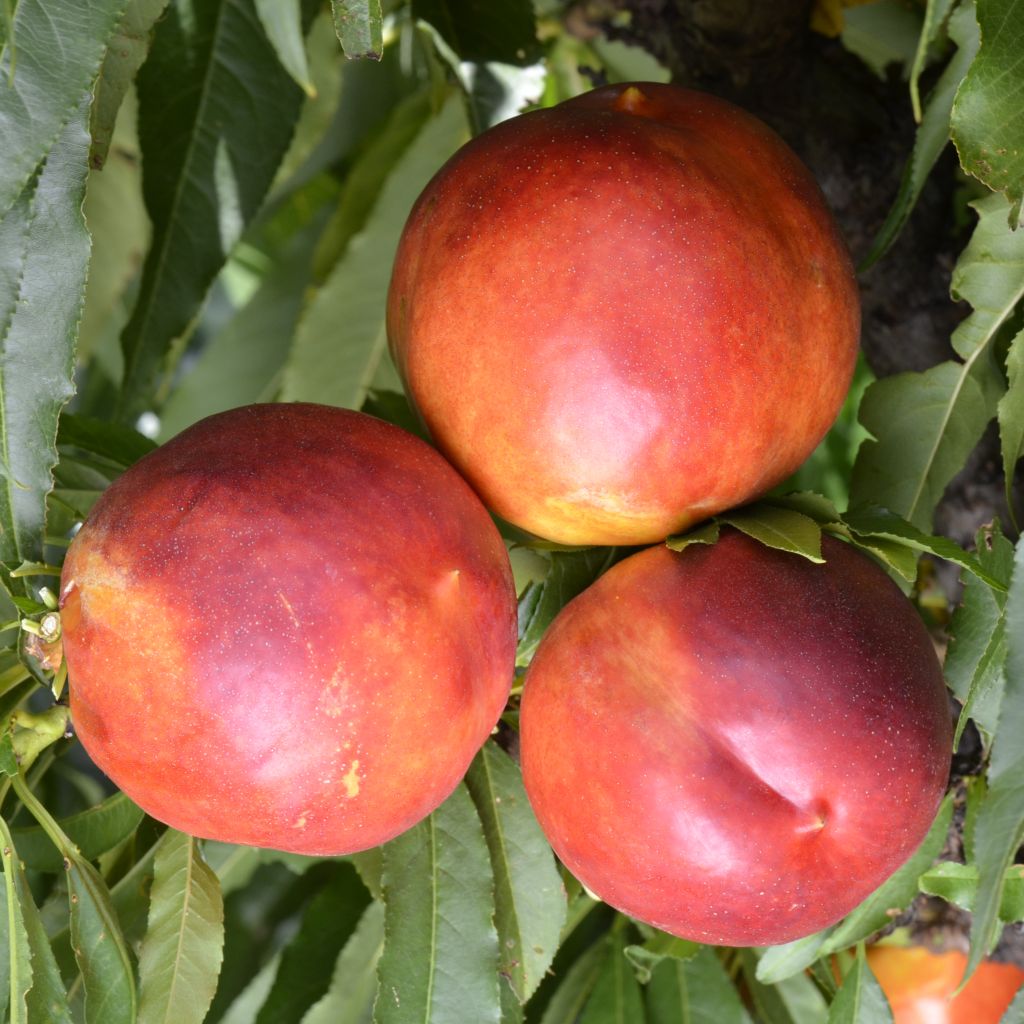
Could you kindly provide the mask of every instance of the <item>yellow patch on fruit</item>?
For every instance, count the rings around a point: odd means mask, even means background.
[[[360,789],[360,784],[358,772],[360,761],[356,759],[353,760],[350,768],[343,778],[342,782],[345,788],[345,796],[350,799],[358,796]]]

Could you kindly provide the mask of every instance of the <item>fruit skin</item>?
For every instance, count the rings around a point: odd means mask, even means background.
[[[504,708],[512,677],[516,636],[514,587],[505,547],[482,504],[448,464],[427,445],[397,428],[362,414],[313,405],[263,405],[238,409],[203,420],[136,464],[106,491],[68,550],[61,584],[63,629],[74,729],[97,765],[149,814],[181,830],[214,839],[318,855],[352,852],[382,843],[425,817],[453,790]]]
[[[967,965],[967,957],[959,950],[938,954],[921,947],[878,946],[867,949],[868,963],[891,1005],[895,1024],[997,1024],[1024,980],[1024,970],[1010,964],[982,961],[960,994],[953,998]]]
[[[926,835],[945,788],[951,753],[951,723],[942,673],[927,633],[908,601],[877,566],[841,542],[823,538],[824,566],[769,548],[737,532],[726,531],[713,547],[695,545],[679,553],[657,546],[625,559],[564,608],[543,640],[527,673],[520,719],[523,780],[537,817],[556,853],[581,881],[611,905],[669,932],[701,942],[743,946],[781,944],[827,926],[855,907],[908,858]]]
[[[795,155],[762,123],[721,99],[671,86],[639,83],[604,87],[556,106],[505,121],[463,147],[430,182],[412,210],[397,252],[387,310],[390,346],[407,389],[435,441],[493,511],[524,529],[565,544],[646,544],[767,491],[801,465],[831,425],[848,389],[859,343],[859,299],[849,256],[815,181]]]

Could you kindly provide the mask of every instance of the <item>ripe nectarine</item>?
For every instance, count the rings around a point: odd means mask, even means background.
[[[481,503],[454,471],[430,446],[391,425],[362,414],[310,405],[261,405],[234,410],[201,421],[137,463],[105,492],[69,548],[60,588],[73,724],[92,759],[147,812],[172,826],[200,836],[309,854],[338,854],[373,847],[412,826],[451,793],[503,709],[510,687],[516,638],[514,589],[506,549]]]
[[[567,544],[647,544],[769,490],[801,464],[830,427],[848,389],[860,335],[858,294],[848,253],[813,177],[767,126],[723,100],[671,86],[642,83],[603,87],[569,101],[501,123],[463,147],[430,182],[410,214],[396,256],[386,315],[392,351],[407,389],[437,444],[495,512],[525,530]]]
[[[542,641],[526,676],[520,722],[523,777],[528,795],[554,851],[583,883],[615,907],[681,937],[719,945],[766,945],[786,942],[826,926],[848,913],[906,860],[926,835],[946,785],[951,753],[951,723],[942,673],[928,634],[908,601],[876,565],[844,543],[825,537],[821,566],[728,530],[713,547],[694,545],[679,553],[657,546],[625,559],[564,608]]]

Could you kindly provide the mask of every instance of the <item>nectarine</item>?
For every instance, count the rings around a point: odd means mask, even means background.
[[[812,174],[770,129],[738,108],[711,96],[663,84],[613,85],[497,125],[462,148],[429,183],[409,217],[396,256],[386,315],[392,351],[409,394],[439,447],[496,513],[526,530],[568,545],[650,543],[769,490],[801,464],[831,426],[848,388],[859,342],[859,305],[851,262]]]
[[[934,953],[922,947],[902,947],[878,945],[867,950],[868,963],[890,1004],[895,1024],[998,1024],[1017,991],[1024,982],[1024,971],[1011,964],[982,961],[962,991],[954,996],[967,967],[967,957],[959,951]]]
[[[480,501],[438,453],[402,430],[363,414],[311,405],[261,405],[218,414],[191,427],[132,467],[103,495],[69,549],[60,586],[73,726],[95,763],[149,814],[181,830],[205,837],[308,854],[341,854],[374,846],[412,826],[449,796],[495,723],[509,694],[516,638],[514,589],[506,549]]]
[[[662,545],[624,559],[564,608],[541,643],[526,676],[521,714],[522,767],[527,794],[555,852],[582,882],[614,907],[684,938],[717,944],[764,945],[786,942],[831,924],[857,905],[907,859],[924,838],[945,789],[951,754],[951,723],[943,677],[931,640],[911,605],[879,567],[841,541],[823,539],[824,566],[766,547],[738,532],[726,531],[713,547],[694,545],[677,554]]]

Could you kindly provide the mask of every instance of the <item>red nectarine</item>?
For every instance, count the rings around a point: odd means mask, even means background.
[[[681,937],[731,946],[784,943],[826,926],[848,913],[905,861],[927,834],[946,784],[951,752],[951,723],[942,673],[929,637],[910,603],[876,565],[844,543],[824,538],[824,566],[766,547],[738,532],[726,531],[714,547],[650,548],[619,563],[562,611],[541,643],[527,674],[521,713],[522,767],[527,794],[555,851],[577,878],[613,906]]]
[[[810,173],[778,137],[755,118],[718,98],[670,86],[642,83],[604,87],[564,103],[503,122],[463,147],[438,173],[415,204],[398,248],[388,302],[388,330],[392,351],[408,391],[437,444],[495,512],[526,530],[569,545],[650,543],[766,491],[798,468],[830,427],[848,389],[860,335],[858,294],[845,245]]]
[[[201,421],[130,468],[102,497],[68,550],[60,589],[73,725],[93,760],[147,812],[178,829],[206,837],[309,854],[338,854],[373,847],[412,826],[451,793],[503,709],[510,687],[516,638],[514,589],[506,549],[479,499],[434,450],[398,428],[362,414],[311,405],[260,405],[235,410]]]

